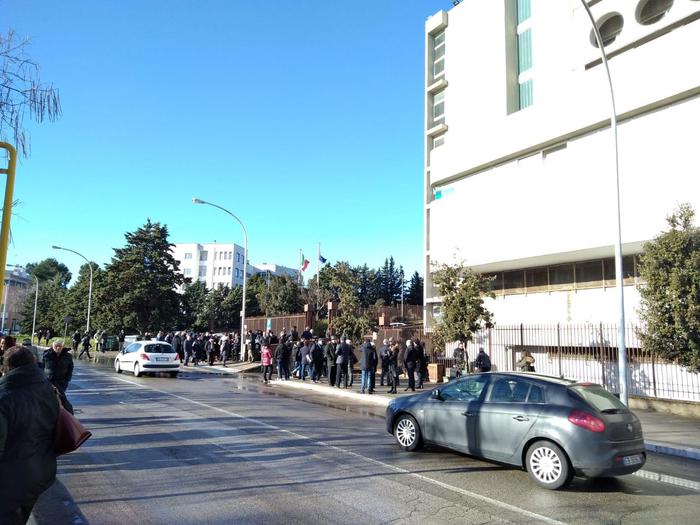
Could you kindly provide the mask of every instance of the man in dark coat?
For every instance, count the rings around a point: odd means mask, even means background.
[[[312,343],[311,360],[312,358],[312,379],[315,383],[321,378],[325,361],[324,356],[324,351],[322,345],[322,340],[319,340]]]
[[[180,332],[175,332],[172,337],[171,344],[174,350],[178,355],[181,361],[184,361],[184,355],[182,341],[182,337]]]
[[[34,356],[28,348],[14,347],[7,351],[5,363],[10,371],[0,380],[0,523],[7,525],[24,524],[28,521],[34,505],[41,493],[54,483],[56,475],[56,457],[54,451],[54,434],[59,408],[53,388],[36,364]]]
[[[72,415],[74,409],[66,396],[66,391],[71,380],[74,366],[72,356],[64,345],[63,340],[59,339],[53,342],[52,349],[45,351],[43,356],[44,366],[44,371],[49,382],[58,389],[62,404]]]
[[[387,385],[391,382],[388,378],[389,368],[389,355],[390,351],[389,346],[389,341],[384,338],[382,347],[379,350],[379,357],[381,364],[380,386],[385,386],[385,378],[387,381]]]
[[[87,359],[90,360],[91,358],[89,351],[91,344],[90,339],[90,335],[86,332],[83,337],[81,341],[82,347],[77,359],[81,359],[83,354],[87,352]]]
[[[328,374],[329,386],[335,386],[336,372],[336,340],[333,336],[330,341],[326,345],[324,349],[324,353],[326,358],[326,362]]]
[[[352,356],[352,348],[349,343],[349,339],[347,340],[341,340],[341,343],[337,346],[336,353],[336,379],[335,386],[339,388],[341,387],[341,378],[344,378],[344,387],[348,389],[348,371],[349,367],[347,363],[351,362]]]
[[[359,365],[361,369],[361,393],[365,394],[366,390],[369,394],[373,394],[373,377],[376,370],[377,362],[377,354],[376,349],[373,345],[371,339],[366,338],[360,348],[360,352]]]
[[[406,349],[403,358],[404,370],[405,368],[408,379],[408,386],[404,391],[410,390],[415,392],[415,374],[418,363],[418,354],[412,340],[408,339],[406,342]]]

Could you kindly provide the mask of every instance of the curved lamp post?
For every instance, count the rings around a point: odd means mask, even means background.
[[[32,339],[32,345],[34,344],[33,341],[34,336],[35,332],[37,308],[38,303],[39,283],[39,282],[37,277],[33,275],[35,282],[36,291],[35,292],[35,300],[33,318],[31,341]]]
[[[86,332],[90,335],[90,321],[91,303],[91,299],[93,280],[93,275],[92,264],[85,256],[78,252],[74,250],[54,245],[53,244],[52,248],[58,250],[62,250],[70,252],[75,254],[83,258],[88,264],[90,273],[89,290],[88,300],[87,317],[87,323]]]
[[[241,318],[241,331],[240,335],[241,347],[243,349],[245,345],[245,325],[246,291],[248,251],[248,240],[247,231],[242,221],[232,212],[216,204],[197,198],[192,199],[193,204],[205,204],[219,209],[234,218],[242,228],[244,236],[244,250],[243,273],[242,303]],[[245,353],[241,351],[241,360],[247,360],[247,347],[245,347]]]
[[[586,0],[580,1],[589,18],[593,29],[609,85],[611,106],[611,128],[613,136],[615,173],[616,205],[616,224],[617,234],[615,246],[615,264],[616,286],[619,314],[617,331],[618,361],[620,396],[621,401],[626,405],[628,404],[627,371],[627,356],[625,336],[625,323],[622,256],[621,223],[620,199],[619,164],[617,122],[616,106],[612,81],[602,37],[590,8]]]

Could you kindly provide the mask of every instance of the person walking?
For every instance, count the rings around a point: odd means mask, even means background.
[[[352,352],[352,349],[349,344],[349,339],[340,341],[342,342],[337,346],[336,353],[336,377],[335,386],[339,388],[341,387],[341,379],[344,379],[344,388],[348,389],[348,364],[350,360]]]
[[[123,329],[119,332],[118,336],[119,352],[123,351],[124,347],[125,339],[125,333]],[[77,347],[76,349],[73,350],[77,350]],[[76,333],[78,333],[77,330]]]
[[[354,366],[358,360],[356,354],[355,356],[354,348],[350,339],[346,339],[346,344],[349,348],[350,352],[349,353],[347,364],[347,376],[348,386],[352,388],[353,384]]]
[[[195,338],[192,345],[193,357],[193,365],[196,367],[201,360],[202,362],[205,358],[205,345],[203,335],[200,335]]]
[[[455,372],[456,377],[459,377],[465,373],[465,364],[468,358],[468,354],[464,348],[464,343],[459,342],[456,348],[454,349],[452,359],[453,357],[456,374]]]
[[[88,362],[91,358],[89,351],[91,347],[90,335],[86,332],[83,337],[81,341],[82,347],[78,357],[79,361],[82,358],[83,354],[87,354]]]
[[[491,369],[491,362],[489,356],[485,352],[483,347],[479,347],[479,351],[474,363],[475,369],[479,372],[489,372]]]
[[[370,338],[366,338],[360,348],[360,352],[359,365],[361,369],[361,392],[363,395],[366,391],[369,395],[374,392],[373,387],[373,377],[376,369],[377,361],[377,353]]]
[[[226,366],[226,362],[230,359],[232,346],[232,341],[231,334],[225,334],[222,338],[220,342],[220,350],[222,365],[224,367]]]
[[[102,330],[100,336],[100,350],[103,354],[104,353],[108,350],[107,345],[108,338],[108,334],[106,330]]]
[[[73,408],[66,395],[67,389],[71,380],[74,367],[73,359],[67,348],[64,347],[64,341],[58,338],[53,344],[51,349],[46,350],[43,355],[44,371],[48,380],[58,391],[61,402],[65,409],[73,414]]]
[[[394,344],[390,349],[388,353],[388,381],[390,388],[388,393],[396,394],[399,383],[399,378],[401,371],[399,360],[399,353],[400,349],[398,344]]]
[[[388,376],[389,372],[389,355],[390,351],[389,342],[387,339],[383,339],[382,346],[379,350],[379,360],[381,365],[380,382],[380,386],[384,386],[386,381],[387,385],[391,382]]]
[[[55,482],[56,475],[56,455],[54,451],[54,436],[59,407],[54,390],[42,371],[37,367],[34,356],[29,348],[15,346],[7,350],[4,360],[9,372],[0,380],[0,523],[4,525],[25,525],[29,519],[38,497]]]
[[[272,377],[272,353],[268,344],[264,344],[261,349],[261,362],[263,370],[263,379],[265,384],[268,384]]]
[[[181,362],[184,362],[183,341],[180,332],[174,332],[174,333],[171,339],[171,345]]]
[[[72,338],[72,349],[74,353],[78,352],[79,345],[81,341],[81,336],[80,332],[77,330],[73,333]]]
[[[305,382],[307,372],[311,376],[311,371],[312,357],[311,353],[313,349],[311,345],[309,340],[304,340],[304,344],[300,350],[301,361],[300,374],[300,378]]]
[[[280,338],[278,343],[276,346],[274,354],[274,358],[277,369],[277,376],[278,380],[284,380],[285,378],[284,362],[285,348],[284,338]]]
[[[284,342],[284,346],[282,355],[283,373],[285,380],[290,380],[290,374],[291,364],[293,349],[293,343],[288,339]]]
[[[333,335],[330,340],[325,346],[324,351],[325,356],[328,375],[329,386],[335,386],[336,380],[336,373],[337,369],[336,364],[336,340]]]
[[[406,342],[406,346],[403,363],[408,379],[408,387],[403,391],[409,391],[407,390],[415,391],[415,375],[417,367],[418,354],[412,340],[408,339]]]

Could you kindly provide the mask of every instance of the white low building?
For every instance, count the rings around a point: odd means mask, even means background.
[[[425,144],[425,321],[428,331],[440,305],[430,278],[431,264],[461,260],[480,273],[496,276],[496,299],[488,303],[498,323],[615,322],[617,318],[613,245],[616,241],[615,177],[608,83],[588,17],[579,0],[469,0],[434,15],[426,21]],[[605,40],[615,92],[618,113],[621,214],[627,320],[636,322],[639,302],[637,261],[643,245],[667,228],[665,218],[683,202],[689,202],[700,215],[700,178],[698,155],[700,120],[700,0],[602,0],[589,3]]]
[[[180,270],[184,277],[189,278],[192,282],[203,281],[209,289],[222,285],[230,287],[243,285],[244,248],[234,243],[176,243],[173,249],[174,258],[178,261]],[[272,263],[252,264],[248,260],[247,269],[247,278],[259,273],[263,273],[274,276],[287,275],[297,280],[300,271]],[[178,291],[183,291],[181,286]]]

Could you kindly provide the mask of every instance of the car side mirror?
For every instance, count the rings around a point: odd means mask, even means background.
[[[434,389],[432,392],[432,398],[438,400],[442,401],[442,397],[440,391],[440,389]]]

